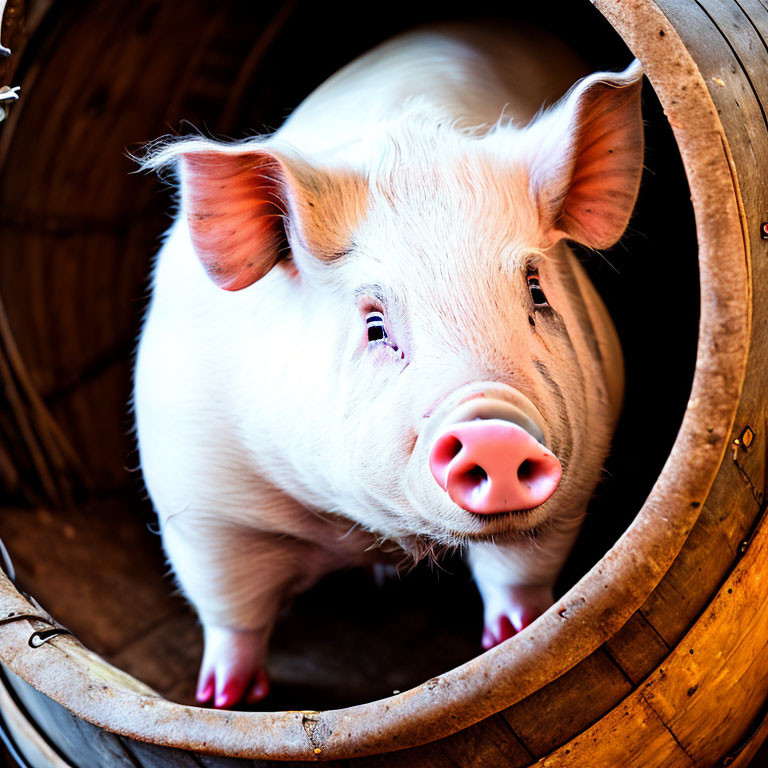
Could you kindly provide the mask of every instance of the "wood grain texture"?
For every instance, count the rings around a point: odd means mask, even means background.
[[[121,739],[122,744],[126,751],[141,768],[201,768],[201,763],[193,754],[145,743]],[[240,768],[248,768],[252,765],[251,761],[239,760],[232,760],[231,764]],[[214,758],[211,768],[225,768],[221,764],[222,758]]]
[[[503,716],[522,743],[536,756],[543,756],[567,741],[603,716],[632,690],[632,686],[620,669],[604,651],[597,651],[559,678],[517,704],[503,712]]]
[[[765,702],[768,689],[768,592],[765,588],[768,557],[768,526],[762,523],[747,551],[706,611],[666,661],[641,687],[640,693],[674,733],[680,744],[699,766],[710,765],[744,734]]]
[[[277,768],[281,766],[305,766],[306,762],[279,762],[197,754],[117,737],[73,716],[57,703],[33,690],[18,679],[14,679],[14,689],[38,724],[49,732],[56,745],[80,768],[139,765],[143,768],[190,768],[203,765],[207,768]],[[531,763],[533,757],[510,733],[501,717],[493,717],[474,728],[463,731],[438,742],[384,756],[374,756],[351,761],[323,761],[331,768],[374,768],[385,765],[392,768],[418,765],[424,768],[456,768],[469,764],[491,768],[523,768]]]
[[[636,684],[643,680],[669,652],[669,647],[650,623],[641,610],[634,614],[619,631],[606,643],[605,650],[629,679]]]
[[[43,509],[5,508],[0,516],[0,534],[21,575],[20,586],[31,593],[72,630],[80,640],[110,662],[149,685],[172,701],[194,705],[194,684],[202,650],[202,636],[195,613],[177,595],[162,554],[160,538],[147,530],[131,505],[101,502],[89,505],[65,515]],[[364,570],[330,577],[296,602],[291,611],[282,616],[273,635],[268,667],[272,686],[269,708],[324,708],[353,704],[407,689],[479,653],[479,636],[482,621],[480,599],[459,562],[456,575],[435,579],[428,569],[419,569],[380,588]],[[98,568],[94,567],[94,551],[99,553]],[[438,647],[429,638],[440,637]]]
[[[693,768],[694,763],[681,747],[656,713],[638,695],[632,695],[625,703],[610,712],[596,724],[550,755],[535,764],[537,768],[581,768],[588,765],[592,768],[651,768]]]
[[[729,768],[762,768],[768,764],[768,721],[767,719],[755,733],[752,739],[739,752],[735,753],[732,760],[729,764]]]
[[[765,565],[768,560],[768,526],[762,525],[743,557],[699,620],[665,661],[617,707],[593,726],[537,764],[541,766],[564,766],[588,764],[592,766],[713,766],[749,728],[764,702],[768,684],[768,593],[765,589]]]
[[[745,426],[751,426],[756,436],[748,449],[734,451],[734,461],[758,503],[762,504],[765,492],[766,421],[764,375],[768,361],[768,244],[760,235],[760,224],[768,219],[768,180],[764,171],[765,160],[768,155],[768,67],[768,43],[765,35],[767,10],[754,8],[754,17],[747,15],[744,5],[701,0],[685,17],[687,45],[703,58],[703,71],[729,137],[729,145],[743,203],[744,236],[751,252],[752,320],[752,342],[744,391],[732,438],[737,438]],[[727,49],[718,62],[707,56],[701,40],[714,35],[715,31],[727,42]]]
[[[643,614],[669,647],[673,647],[699,615],[730,569],[738,554],[739,544],[751,529],[760,508],[734,466],[727,458],[721,470],[722,481],[713,488],[701,514],[688,539],[686,546],[655,590],[648,598],[642,608]]]

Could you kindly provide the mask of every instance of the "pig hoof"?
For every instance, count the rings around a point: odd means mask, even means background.
[[[205,627],[205,649],[196,691],[196,700],[203,705],[212,702],[215,708],[230,708],[239,703],[256,703],[268,694],[269,684],[263,664],[266,647],[267,632],[263,630],[251,631],[235,630],[219,627]]]
[[[503,642],[529,626],[534,620],[544,613],[553,602],[552,588],[546,587],[514,586],[506,589],[493,604],[486,606],[485,623],[481,644],[483,649],[487,650]]]

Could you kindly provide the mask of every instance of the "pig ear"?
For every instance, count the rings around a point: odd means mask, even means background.
[[[221,144],[205,140],[189,140],[170,144],[152,152],[143,167],[155,168],[176,164],[180,181],[182,215],[186,217],[194,250],[210,278],[222,289],[236,291],[247,287],[268,273],[286,251],[284,220],[292,179],[284,160],[272,151],[260,146],[249,149],[237,144]]]
[[[182,209],[187,219],[193,246],[208,275],[219,287],[232,291],[244,289],[266,275],[281,257],[281,250],[286,247],[283,217],[285,202],[286,169],[274,155],[264,151],[229,153],[214,151],[201,151],[182,154],[180,172],[182,195]]]
[[[562,238],[569,238],[593,248],[607,248],[619,240],[627,225],[638,193],[643,161],[643,129],[640,106],[642,70],[636,59],[623,73],[596,73],[577,83],[557,105],[537,119],[530,129],[536,145],[530,166],[531,182],[545,232],[546,246]]]

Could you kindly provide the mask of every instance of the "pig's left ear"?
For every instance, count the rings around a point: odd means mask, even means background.
[[[352,206],[345,203],[350,196],[345,185],[335,177],[312,168],[295,150],[283,146],[279,151],[265,141],[225,143],[204,139],[160,141],[141,163],[145,169],[174,168],[178,177],[182,212],[186,218],[194,251],[211,279],[217,286],[233,292],[246,288],[266,275],[288,252],[288,241],[292,239],[320,262],[332,262],[344,248],[344,235],[349,229],[348,219],[353,215]]]
[[[623,73],[596,73],[577,83],[566,96],[551,109],[541,115],[530,127],[530,176],[531,188],[538,205],[546,247],[563,238],[571,239],[593,248],[607,248],[619,240],[627,225],[638,193],[643,161],[643,128],[640,105],[642,68],[636,59]]]
[[[151,148],[141,162],[143,167],[151,170],[174,169],[178,178],[182,212],[188,223],[193,248],[209,277],[219,287],[232,291],[247,287],[268,273],[285,253],[286,223],[297,204],[297,185],[287,161],[262,142],[242,143],[224,143],[206,139],[161,140]]]

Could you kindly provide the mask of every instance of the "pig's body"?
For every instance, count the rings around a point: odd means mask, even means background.
[[[228,707],[248,691],[254,699],[267,692],[263,664],[268,636],[280,604],[331,570],[409,553],[418,556],[438,546],[466,545],[486,610],[484,645],[490,646],[529,623],[551,603],[551,591],[599,476],[620,404],[623,380],[620,350],[606,311],[562,236],[604,246],[607,236],[583,237],[592,208],[546,222],[549,197],[564,198],[555,140],[574,117],[553,112],[539,137],[521,129],[545,101],[560,96],[574,77],[552,67],[553,44],[524,34],[514,39],[478,28],[465,32],[418,31],[381,46],[342,70],[311,95],[273,137],[244,144],[220,145],[201,140],[169,145],[152,163],[182,159],[182,212],[158,258],[152,301],[138,355],[135,398],[143,474],[162,523],[164,544],[178,578],[205,625],[206,647],[198,696]],[[527,512],[522,501],[495,507],[459,499],[434,458],[455,417],[462,423],[501,425],[500,451],[541,451],[553,486]],[[380,312],[387,334],[384,341],[365,341],[365,324]],[[284,212],[291,261],[280,260],[282,243],[274,218]],[[614,89],[636,88],[638,73],[615,77]],[[631,210],[630,206],[607,239],[619,237]],[[639,172],[632,170],[627,196],[634,200]],[[569,189],[586,173],[573,167]]]

